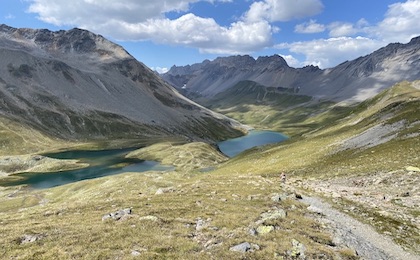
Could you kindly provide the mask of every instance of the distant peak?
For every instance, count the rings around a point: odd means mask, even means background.
[[[257,64],[265,64],[276,65],[281,66],[288,67],[288,65],[285,59],[279,55],[275,54],[276,55],[268,56],[262,56],[258,57],[257,62]]]

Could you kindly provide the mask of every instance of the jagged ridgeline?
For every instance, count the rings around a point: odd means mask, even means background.
[[[180,95],[148,68],[135,59],[120,46],[109,41],[103,37],[85,30],[77,29],[53,32],[48,30],[18,29],[4,25],[0,25],[0,126],[0,149],[7,149],[37,135],[47,138],[53,137],[63,140],[96,140],[126,138],[130,139],[171,136],[212,141],[240,135],[240,125],[227,118],[201,107]]]
[[[243,87],[247,81],[249,87],[258,84],[267,88],[271,88],[288,94],[293,93],[336,102],[344,101],[352,103],[361,102],[372,97],[393,85],[404,80],[412,81],[420,78],[420,37],[415,37],[408,44],[393,43],[370,54],[351,61],[346,61],[332,68],[322,69],[315,66],[308,66],[301,68],[290,67],[284,59],[278,55],[254,58],[248,55],[240,56],[221,57],[211,61],[207,60],[201,63],[184,66],[174,66],[166,73],[162,77],[189,97],[199,100],[201,97],[208,99],[213,97],[232,88],[237,88],[240,82]]]

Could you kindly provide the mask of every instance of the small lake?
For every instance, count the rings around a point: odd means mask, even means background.
[[[22,185],[26,184],[36,189],[48,188],[83,180],[107,176],[127,172],[161,171],[169,170],[173,170],[175,167],[161,165],[157,162],[129,158],[125,158],[126,154],[135,149],[129,149],[104,150],[98,151],[72,151],[50,154],[44,154],[44,156],[59,159],[76,159],[84,163],[88,163],[90,166],[86,168],[59,172],[47,173],[23,173],[13,176],[17,176],[20,178],[9,181],[5,178],[0,185],[4,186],[9,186]]]
[[[259,131],[255,130],[251,131],[247,135],[240,137],[224,141],[218,143],[219,148],[223,153],[229,157],[233,157],[246,150],[259,146],[281,142],[288,139],[288,137],[278,132],[270,131]]]
[[[69,151],[43,155],[51,158],[62,159],[76,159],[83,163],[87,163],[91,166],[81,169],[48,173],[23,173],[15,175],[11,178],[2,179],[0,185],[5,186],[28,185],[34,188],[40,189],[53,187],[83,180],[96,178],[128,172],[160,171],[173,170],[174,166],[164,166],[154,161],[148,161],[130,158],[125,158],[125,155],[131,151],[135,150],[133,147],[128,149],[101,150],[99,151]],[[281,133],[270,131],[251,131],[248,135],[224,141],[218,143],[219,148],[223,153],[229,157],[233,157],[242,152],[257,146],[281,142],[289,138]]]

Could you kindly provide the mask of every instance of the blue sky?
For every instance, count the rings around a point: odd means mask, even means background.
[[[310,64],[325,68],[365,55],[392,42],[406,43],[413,37],[420,35],[420,0],[273,0],[130,0],[4,0],[0,0],[0,22],[13,27],[38,28],[46,28],[52,30],[70,29],[76,27],[86,29],[104,36],[121,45],[137,59],[153,69],[164,71],[174,65],[187,65],[222,56],[249,54],[254,57],[278,54],[284,57],[290,66],[301,67]]]

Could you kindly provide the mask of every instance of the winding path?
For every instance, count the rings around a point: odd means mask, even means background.
[[[400,246],[395,243],[388,237],[377,232],[369,225],[362,223],[355,219],[339,211],[334,209],[327,203],[318,198],[305,196],[302,201],[310,206],[309,209],[322,215],[322,217],[328,221],[334,231],[335,239],[351,248],[353,248],[362,259],[387,260],[393,259],[398,260],[420,260],[420,255],[415,255],[402,249]]]

